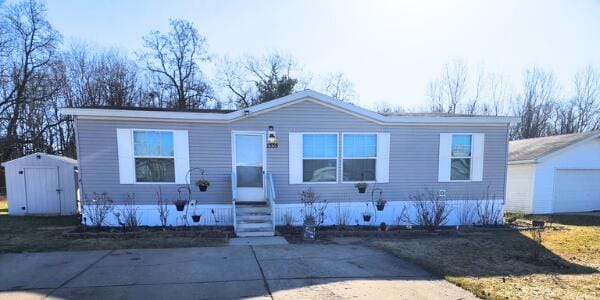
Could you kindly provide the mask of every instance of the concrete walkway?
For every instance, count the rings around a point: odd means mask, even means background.
[[[397,299],[471,299],[473,295],[443,280],[434,279],[419,267],[377,250],[356,245],[302,245],[239,246],[200,248],[154,249],[20,254],[0,254],[0,299],[35,299],[45,297],[60,299],[203,299],[226,298],[303,299],[326,298]]]

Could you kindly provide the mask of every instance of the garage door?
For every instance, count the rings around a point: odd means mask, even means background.
[[[566,169],[562,170],[557,170],[555,175],[554,204],[554,212],[574,212],[583,211],[600,210],[600,169]]]

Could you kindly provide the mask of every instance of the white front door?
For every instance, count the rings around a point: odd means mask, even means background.
[[[246,202],[260,202],[265,201],[264,179],[265,169],[265,150],[266,144],[264,132],[235,132],[233,135],[233,166],[236,177],[237,191],[237,201]]]

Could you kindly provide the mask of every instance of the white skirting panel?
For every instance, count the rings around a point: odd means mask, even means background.
[[[201,215],[200,222],[194,223],[191,217],[194,211],[191,207],[187,213],[187,226],[230,226],[233,224],[232,211],[232,205],[199,205],[195,209],[196,213]],[[161,224],[157,205],[137,205],[137,213],[140,222],[140,226],[161,226]],[[177,211],[175,205],[168,205],[169,213],[167,218],[169,226],[181,226],[186,225],[185,220],[186,211],[181,212]],[[114,214],[116,212],[120,212],[124,209],[124,205],[113,205],[112,212],[107,215],[106,221],[104,226],[120,226]],[[87,225],[91,225],[91,220],[86,216],[86,212],[84,209],[83,216]],[[214,215],[210,212],[214,210]]]
[[[383,211],[377,211],[370,201],[367,208],[367,202],[334,202],[328,203],[324,215],[323,225],[333,225],[340,224],[344,219],[346,225],[360,225],[379,226],[383,221],[388,225],[411,225],[398,219],[405,209],[406,214],[410,216],[411,220],[415,220],[416,212],[413,201],[388,201]],[[476,212],[476,200],[463,201],[461,200],[448,200],[447,202],[451,210],[449,214],[445,225],[449,226],[462,225],[470,225],[478,222],[478,216]],[[303,221],[303,204],[280,204],[276,206],[275,215],[276,225],[284,225],[290,222],[294,225],[302,225]],[[488,209],[492,204],[496,210],[499,210],[497,223],[501,223],[504,210],[504,200],[486,200]],[[369,211],[372,215],[370,222],[366,223],[363,220],[363,211]],[[484,202],[480,202],[481,211],[483,211],[483,206]]]
[[[389,225],[410,225],[398,219],[404,211],[414,221],[416,214],[413,201],[388,201],[383,211],[377,211],[370,201],[367,208],[367,202],[330,202],[325,209],[323,225],[334,225],[344,223],[349,226],[354,225],[363,225],[378,226],[382,221]],[[187,224],[185,220],[186,211],[177,212],[174,205],[169,205],[168,225],[173,226],[181,226],[185,225],[192,226],[233,226],[232,205],[212,205],[198,204],[195,211],[202,216],[199,223],[194,223],[191,217],[193,213],[192,207],[187,213]],[[479,221],[476,211],[477,200],[462,201],[458,200],[448,200],[450,212],[445,225],[451,226],[458,225],[470,225]],[[275,215],[276,225],[284,225],[288,223],[299,226],[303,224],[303,204],[275,204]],[[137,213],[141,226],[161,226],[158,210],[156,205],[137,205]],[[104,226],[120,226],[114,214],[116,212],[120,212],[125,208],[121,205],[113,205],[112,212],[108,214]],[[498,223],[501,223],[504,210],[504,200],[487,200],[487,208],[494,206],[494,210],[500,210],[497,214],[499,216]],[[370,223],[365,223],[362,216],[364,211],[371,211],[372,217]],[[83,217],[87,225],[92,225],[91,221],[84,210]],[[465,213],[470,210],[470,214]]]

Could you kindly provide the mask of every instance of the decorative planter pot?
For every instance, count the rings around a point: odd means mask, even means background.
[[[371,218],[371,215],[363,215],[363,219],[365,223],[366,223],[370,222]]]
[[[385,222],[381,222],[379,227],[380,229],[380,231],[387,231],[388,227],[386,223]]]
[[[316,229],[315,222],[314,218],[305,218],[303,228],[303,240],[308,241],[314,241],[316,236]]]
[[[184,210],[185,206],[185,204],[176,204],[175,207],[176,205],[176,210],[180,212],[182,212]]]
[[[357,187],[359,193],[365,193],[366,191],[366,187]]]
[[[202,192],[206,192],[208,187],[209,186],[199,186],[199,190]]]
[[[200,215],[193,215],[191,216],[194,223],[198,223],[200,221],[201,217]]]
[[[377,202],[376,207],[378,211],[383,211],[385,206],[385,203],[378,203]]]

